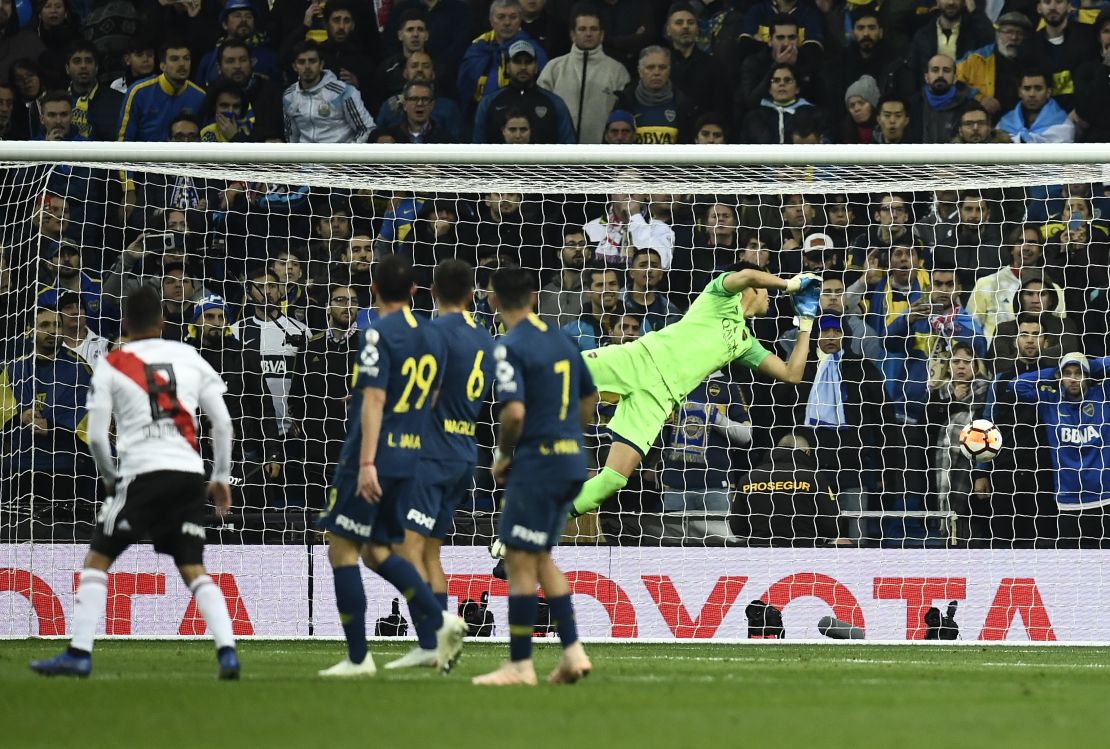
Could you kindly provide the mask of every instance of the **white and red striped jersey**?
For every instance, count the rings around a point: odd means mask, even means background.
[[[208,416],[226,416],[226,407],[221,398],[227,387],[222,379],[194,348],[183,343],[155,338],[132,341],[101,358],[94,369],[87,405],[90,416],[90,439],[93,423],[106,427],[109,419],[114,416],[118,467],[114,472],[94,453],[102,473],[120,478],[156,471],[178,471],[204,474],[204,465],[198,449],[196,414],[199,405]],[[213,480],[218,479],[214,467]]]

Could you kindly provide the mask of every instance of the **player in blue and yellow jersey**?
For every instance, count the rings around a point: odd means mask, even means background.
[[[319,526],[326,531],[338,609],[348,648],[348,658],[319,674],[330,677],[366,676],[375,673],[374,659],[367,652],[365,625],[366,599],[358,565],[359,559],[406,596],[416,627],[431,627],[437,637],[437,661],[441,670],[447,672],[457,660],[467,628],[461,618],[444,612],[414,566],[390,548],[404,539],[403,517],[417,488],[416,475],[423,442],[446,360],[445,345],[429,323],[413,314],[409,305],[415,286],[411,263],[396,254],[384,259],[375,270],[373,289],[382,316],[364,331],[354,374],[347,435],[332,483],[328,508],[321,514]]]
[[[477,460],[476,423],[494,376],[494,341],[487,330],[475,322],[469,311],[473,302],[474,269],[463,260],[449,259],[440,262],[434,271],[432,293],[437,300],[439,315],[431,324],[441,335],[447,349],[447,360],[431,424],[425,434],[418,474],[420,486],[405,516],[405,541],[397,550],[421,572],[444,610],[447,605],[447,581],[440,561],[440,551],[452,524],[455,509],[471,489]],[[406,655],[386,665],[387,669],[436,666],[436,642],[434,628],[417,625],[418,645]]]
[[[575,343],[566,333],[548,326],[533,313],[536,297],[532,272],[522,269],[499,270],[492,278],[496,307],[508,332],[496,350],[495,389],[503,404],[497,449],[492,470],[495,480],[506,485],[505,499],[497,536],[504,545],[510,590],[509,603],[510,660],[497,670],[472,680],[476,685],[536,685],[532,654],[532,637],[538,606],[537,585],[541,583],[563,646],[562,660],[548,678],[550,683],[572,683],[589,674],[592,667],[578,637],[568,581],[552,560],[551,549],[560,539],[570,506],[585,480],[588,467],[581,434],[593,415],[599,395]]]

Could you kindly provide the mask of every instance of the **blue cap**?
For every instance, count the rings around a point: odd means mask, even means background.
[[[819,330],[825,330],[830,329],[843,330],[842,322],[840,317],[833,315],[822,315],[819,320]]]
[[[205,311],[213,309],[223,309],[226,318],[227,312],[227,306],[225,300],[221,297],[214,294],[210,294],[194,304],[192,318],[194,323],[199,321]]]
[[[606,122],[607,126],[615,122],[624,122],[635,128],[635,123],[634,116],[628,111],[616,109],[612,111],[609,115]]]
[[[255,10],[251,0],[228,0],[221,11],[219,16],[221,23],[226,22],[228,16],[231,12],[239,10],[249,10],[255,14]]]

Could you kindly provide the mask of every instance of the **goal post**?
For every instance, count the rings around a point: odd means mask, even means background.
[[[817,622],[826,614],[866,630],[869,639],[914,640],[925,637],[924,611],[956,599],[965,640],[1110,641],[1098,610],[1110,600],[1097,548],[1102,504],[1090,476],[1110,427],[1100,421],[1110,308],[1110,146],[1046,144],[874,146],[483,146],[0,142],[0,636],[64,633],[73,583],[102,496],[82,433],[88,366],[119,339],[122,299],[135,284],[155,284],[164,297],[169,335],[193,342],[225,375],[236,425],[236,513],[209,528],[208,562],[229,599],[239,601],[239,634],[300,637],[338,635],[326,555],[312,526],[342,441],[351,331],[372,321],[372,260],[393,252],[412,258],[419,278],[415,310],[432,316],[431,268],[448,256],[476,265],[476,319],[497,335],[500,323],[485,298],[491,272],[512,264],[535,270],[542,319],[567,330],[583,350],[627,342],[677,321],[710,279],[740,261],[783,275],[812,270],[824,276],[823,311],[802,385],[772,384],[738,364],[721,370],[679,403],[630,484],[597,514],[570,524],[557,556],[570,574],[587,636],[623,639],[747,638],[746,603],[759,598],[784,609],[788,637],[818,637]],[[492,404],[477,425],[480,464],[445,551],[453,604],[489,597],[494,621],[504,629],[506,586],[490,574],[489,552],[500,494],[488,472],[494,432]],[[191,635],[198,626],[170,563],[143,546],[122,559],[112,588],[130,603],[109,609],[108,634]],[[1062,355],[1086,354],[1082,395],[1058,400],[1074,413],[1063,420],[1010,385],[1025,371],[1057,379]],[[768,351],[787,359],[797,334],[788,297],[772,294],[767,314],[751,319],[751,332]],[[974,466],[958,446],[961,426],[979,417],[995,420],[1005,439],[994,463]],[[604,401],[587,439],[593,468],[604,462],[615,403]],[[369,623],[389,615],[393,593],[371,577]]]

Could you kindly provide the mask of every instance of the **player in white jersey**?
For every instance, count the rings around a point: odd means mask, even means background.
[[[160,339],[163,323],[160,297],[150,286],[142,286],[127,295],[125,322],[131,342],[103,357],[94,370],[88,398],[88,441],[107,493],[79,580],[69,649],[54,658],[31,662],[31,668],[42,675],[89,676],[95,630],[106,606],[109,567],[131,544],[151,540],[156,551],[172,556],[216,643],[220,679],[238,679],[240,668],[225,598],[203,566],[207,493],[221,516],[229,510],[232,425],[223,397],[225,383],[192,346]],[[195,413],[199,404],[210,422],[214,453],[212,475],[206,486],[203,461],[197,449]],[[118,466],[113,458],[109,438],[109,424],[115,417]]]

